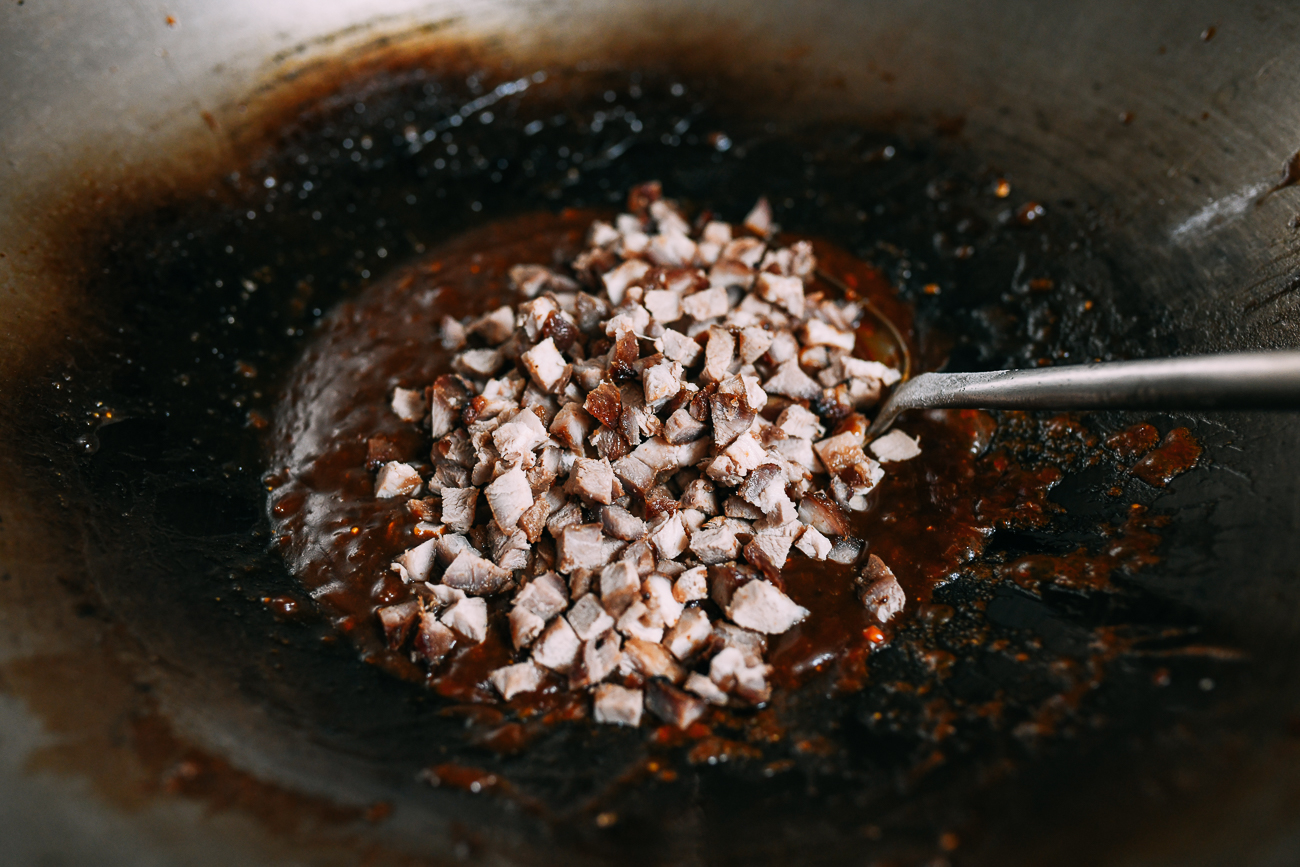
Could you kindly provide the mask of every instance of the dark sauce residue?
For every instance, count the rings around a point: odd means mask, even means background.
[[[939,769],[971,779],[1039,754],[1021,745],[1102,726],[1090,708],[1112,689],[1148,697],[1104,724],[1144,731],[1171,712],[1150,691],[1196,701],[1195,673],[1169,657],[1187,648],[1197,625],[1186,612],[1155,602],[1131,579],[1158,555],[1161,492],[1130,467],[1148,460],[1156,480],[1196,462],[1181,434],[1167,452],[1139,434],[1123,449],[1102,446],[1115,420],[970,413],[915,414],[903,423],[926,445],[926,460],[895,471],[860,531],[901,576],[911,597],[909,619],[888,630],[874,628],[844,594],[844,575],[788,574],[791,593],[818,616],[775,648],[786,689],[764,710],[717,713],[688,731],[593,731],[572,702],[542,707],[483,705],[480,674],[491,660],[466,658],[437,697],[390,676],[423,676],[377,643],[372,606],[404,592],[383,574],[389,556],[352,544],[352,525],[397,550],[410,525],[362,508],[326,528],[370,580],[313,597],[287,568],[270,528],[307,502],[264,457],[274,445],[269,424],[298,359],[328,341],[336,304],[362,304],[369,287],[410,276],[412,297],[438,283],[427,270],[431,250],[469,231],[544,210],[535,229],[579,219],[564,209],[614,209],[630,185],[655,176],[685,202],[735,216],[767,193],[783,226],[834,243],[863,263],[861,291],[886,303],[892,291],[915,308],[918,369],[991,369],[1155,353],[1127,277],[1106,260],[1097,210],[1007,186],[998,167],[971,164],[959,150],[850,123],[809,125],[754,116],[735,83],[630,72],[502,72],[437,64],[384,72],[313,102],[265,151],[188,201],[146,212],[123,227],[90,288],[87,318],[115,324],[91,344],[77,345],[23,422],[61,444],[55,460],[106,565],[94,577],[101,606],[161,659],[231,683],[272,722],[356,758],[389,784],[432,767],[446,797],[462,797],[456,782],[523,803],[570,829],[563,846],[606,855],[634,850],[667,860],[682,827],[736,861],[809,852],[860,858],[864,849],[913,862],[936,852],[934,823],[964,821],[959,808],[919,820],[896,811],[899,789],[941,788]],[[349,441],[319,487],[369,484],[363,442]],[[518,815],[481,813],[481,827],[514,826]],[[357,664],[340,631],[385,672]],[[220,784],[176,788],[220,800]],[[1138,655],[1155,643],[1163,654],[1158,671]]]

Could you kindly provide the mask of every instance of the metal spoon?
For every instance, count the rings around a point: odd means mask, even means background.
[[[898,384],[867,431],[868,440],[886,432],[902,412],[910,409],[951,408],[1082,410],[1111,409],[1169,410],[1174,409],[1300,409],[1300,351],[1273,351],[1085,364],[1050,368],[970,373],[924,373]]]

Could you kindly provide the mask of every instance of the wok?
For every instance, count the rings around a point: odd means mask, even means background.
[[[955,369],[1035,364],[1038,358],[1131,357],[1296,346],[1295,198],[1278,176],[1296,149],[1297,8],[1179,4],[676,3],[222,3],[9,5],[0,24],[4,191],[0,198],[0,437],[0,833],[7,863],[183,864],[486,862],[648,863],[1291,864],[1300,856],[1300,744],[1297,740],[1297,431],[1293,415],[1161,416],[1158,427],[1189,426],[1207,450],[1202,465],[1162,490],[1129,489],[1169,520],[1158,562],[1097,597],[998,590],[988,620],[1045,650],[1025,665],[1085,665],[1098,629],[1139,631],[1148,641],[1090,685],[1052,737],[995,727],[943,743],[872,727],[890,661],[866,692],[821,703],[790,725],[818,735],[793,771],[767,774],[752,763],[679,765],[649,780],[641,735],[559,728],[516,756],[485,750],[439,700],[366,665],[319,626],[267,545],[257,413],[271,412],[277,382],[320,314],[394,260],[414,257],[469,224],[531,204],[595,204],[607,182],[662,169],[666,186],[733,208],[763,182],[789,192],[788,217],[852,240],[915,298],[929,358]],[[696,128],[654,127],[655,140],[609,141],[596,168],[476,200],[464,183],[415,212],[388,198],[382,178],[337,171],[356,223],[323,220],[329,239],[264,207],[285,153],[308,152],[323,123],[401,121],[400,100],[418,92],[471,102],[506,81],[529,84],[503,95],[557,115],[621,100],[633,85],[687,100]],[[707,148],[677,166],[669,139],[720,131],[755,159],[720,176]],[[1013,185],[1005,207],[1042,202],[1046,229],[1002,230],[984,184],[1003,177]],[[1101,477],[1085,473],[1055,495],[1080,521],[1114,511]],[[450,761],[483,768],[478,793],[430,785],[422,770]],[[852,203],[796,198],[817,169]],[[261,209],[219,231],[204,215],[248,202]],[[1011,667],[980,683],[1012,694],[1031,668]],[[1074,539],[1012,537],[1005,545],[1032,550]],[[1033,295],[1034,268],[1052,275],[1052,301]],[[1089,420],[1101,432],[1141,417],[1114,413]],[[466,93],[423,89],[443,72]],[[736,157],[710,138],[723,166]]]

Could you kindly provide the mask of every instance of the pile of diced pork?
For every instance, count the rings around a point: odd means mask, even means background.
[[[882,623],[902,610],[906,598],[889,568],[850,535],[849,513],[864,510],[888,463],[919,455],[918,442],[896,431],[864,446],[868,410],[899,372],[853,355],[859,307],[811,290],[816,265],[810,243],[775,246],[770,208],[762,199],[739,227],[703,219],[693,226],[655,184],[644,184],[629,194],[629,213],[592,225],[587,248],[565,272],[523,263],[509,272],[519,300],[472,321],[442,320],[440,340],[456,353],[450,374],[393,394],[392,408],[403,420],[426,429],[434,442],[428,465],[389,461],[378,468],[374,495],[399,500],[419,518],[416,544],[391,567],[417,591],[415,600],[378,611],[391,647],[402,648],[413,633],[413,655],[435,666],[458,645],[482,642],[490,630],[486,597],[509,597],[509,633],[519,661],[494,671],[490,681],[505,700],[550,685],[593,691],[595,720],[637,726],[644,711],[685,728],[711,704],[759,704],[770,698],[767,642],[810,615],[783,592],[782,569],[792,555],[862,566],[859,596]]]

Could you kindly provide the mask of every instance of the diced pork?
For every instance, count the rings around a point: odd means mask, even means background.
[[[511,572],[469,550],[462,550],[447,568],[442,577],[442,584],[461,590],[471,596],[485,596],[501,592],[511,581]]]
[[[644,703],[642,690],[624,688],[614,684],[602,684],[596,688],[593,716],[596,722],[636,727],[640,724]]]
[[[470,597],[457,602],[445,610],[439,617],[440,621],[470,643],[480,643],[487,638],[487,609],[485,600],[477,597]]]
[[[396,461],[391,461],[383,466],[377,475],[375,482],[375,497],[380,498],[393,498],[405,496],[415,496],[422,487],[422,480],[419,473],[408,464]]]
[[[728,617],[739,626],[767,634],[781,634],[807,617],[810,611],[795,603],[771,583],[761,579],[746,583],[736,590],[727,609]]]
[[[896,462],[909,460],[919,455],[921,451],[917,440],[898,430],[894,430],[872,441],[869,446],[872,453],[882,462]]]
[[[883,624],[901,612],[906,605],[906,596],[892,571],[880,558],[873,554],[869,556],[867,565],[860,576],[856,579],[860,586],[860,598],[869,611]]]
[[[488,679],[506,701],[510,700],[517,694],[535,691],[540,687],[545,676],[544,671],[531,661],[527,661],[499,668],[491,672]]]

